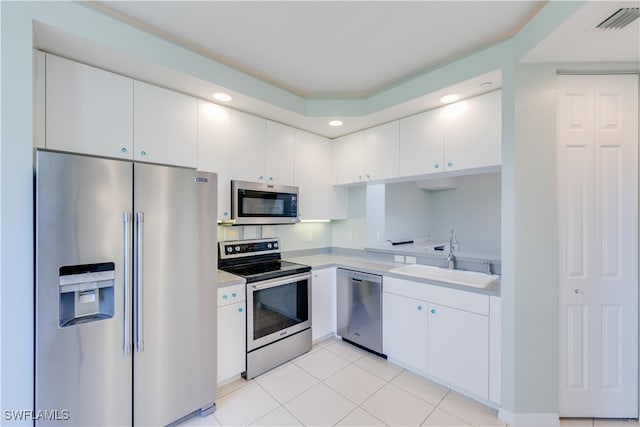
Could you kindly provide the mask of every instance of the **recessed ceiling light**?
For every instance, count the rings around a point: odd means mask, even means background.
[[[339,120],[333,120],[328,123],[331,126],[335,127],[342,126],[343,124],[343,122]]]
[[[440,98],[440,102],[445,103],[451,103],[456,101],[460,99],[460,96],[456,94],[449,94]]]
[[[224,102],[228,102],[232,100],[232,98],[229,94],[218,92],[219,93],[214,93],[213,96],[216,100]]]

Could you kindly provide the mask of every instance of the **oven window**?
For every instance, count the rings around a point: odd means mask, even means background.
[[[308,293],[308,279],[304,279],[299,281],[270,288],[259,290],[253,292],[253,303],[254,313],[253,318],[254,334],[253,339],[256,340],[265,336],[278,332],[295,325],[309,320]]]

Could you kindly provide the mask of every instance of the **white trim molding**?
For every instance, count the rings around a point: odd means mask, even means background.
[[[498,419],[506,423],[510,426],[517,427],[549,427],[560,426],[559,414],[553,413],[513,413],[502,408],[500,408],[498,414]]]

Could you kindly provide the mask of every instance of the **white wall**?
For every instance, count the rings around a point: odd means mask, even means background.
[[[432,217],[431,207],[429,203],[428,193],[420,188],[413,182],[403,183],[388,184],[386,187],[386,195],[385,208],[387,221],[386,226],[386,238],[394,240],[409,239],[427,237],[429,233],[428,227]]]
[[[507,268],[511,286],[502,286],[502,301],[513,311],[514,324],[503,324],[503,343],[506,347],[507,363],[514,368],[513,376],[503,390],[507,392],[507,403],[512,404],[508,409],[516,413],[557,413],[557,357],[558,353],[557,292],[558,267],[557,244],[556,161],[556,131],[555,66],[547,64],[516,65],[514,72],[515,104],[514,140],[506,142],[508,152],[503,151],[503,160],[511,166],[503,172],[503,212],[508,211],[509,221],[503,223],[503,253],[509,252],[513,259]]]
[[[353,249],[362,249],[366,243],[366,188],[363,186],[349,187],[349,198],[348,219],[336,221],[332,221],[332,246],[337,247]],[[351,240],[349,240],[349,235],[351,235]]]
[[[428,199],[428,209],[426,213],[426,219],[427,235],[436,240],[449,240],[450,229],[455,229],[461,252],[494,255],[501,255],[501,177],[499,173],[462,176],[454,179],[455,188],[447,190],[435,190],[425,191]]]
[[[326,248],[331,246],[331,223],[300,223],[288,225],[252,226],[232,226],[234,227],[222,226],[218,226],[218,241],[256,238],[279,237],[282,251],[291,251]]]

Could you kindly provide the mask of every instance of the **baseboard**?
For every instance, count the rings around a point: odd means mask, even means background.
[[[559,415],[554,413],[513,413],[502,408],[500,408],[498,414],[498,419],[514,427],[551,427],[560,425]]]

